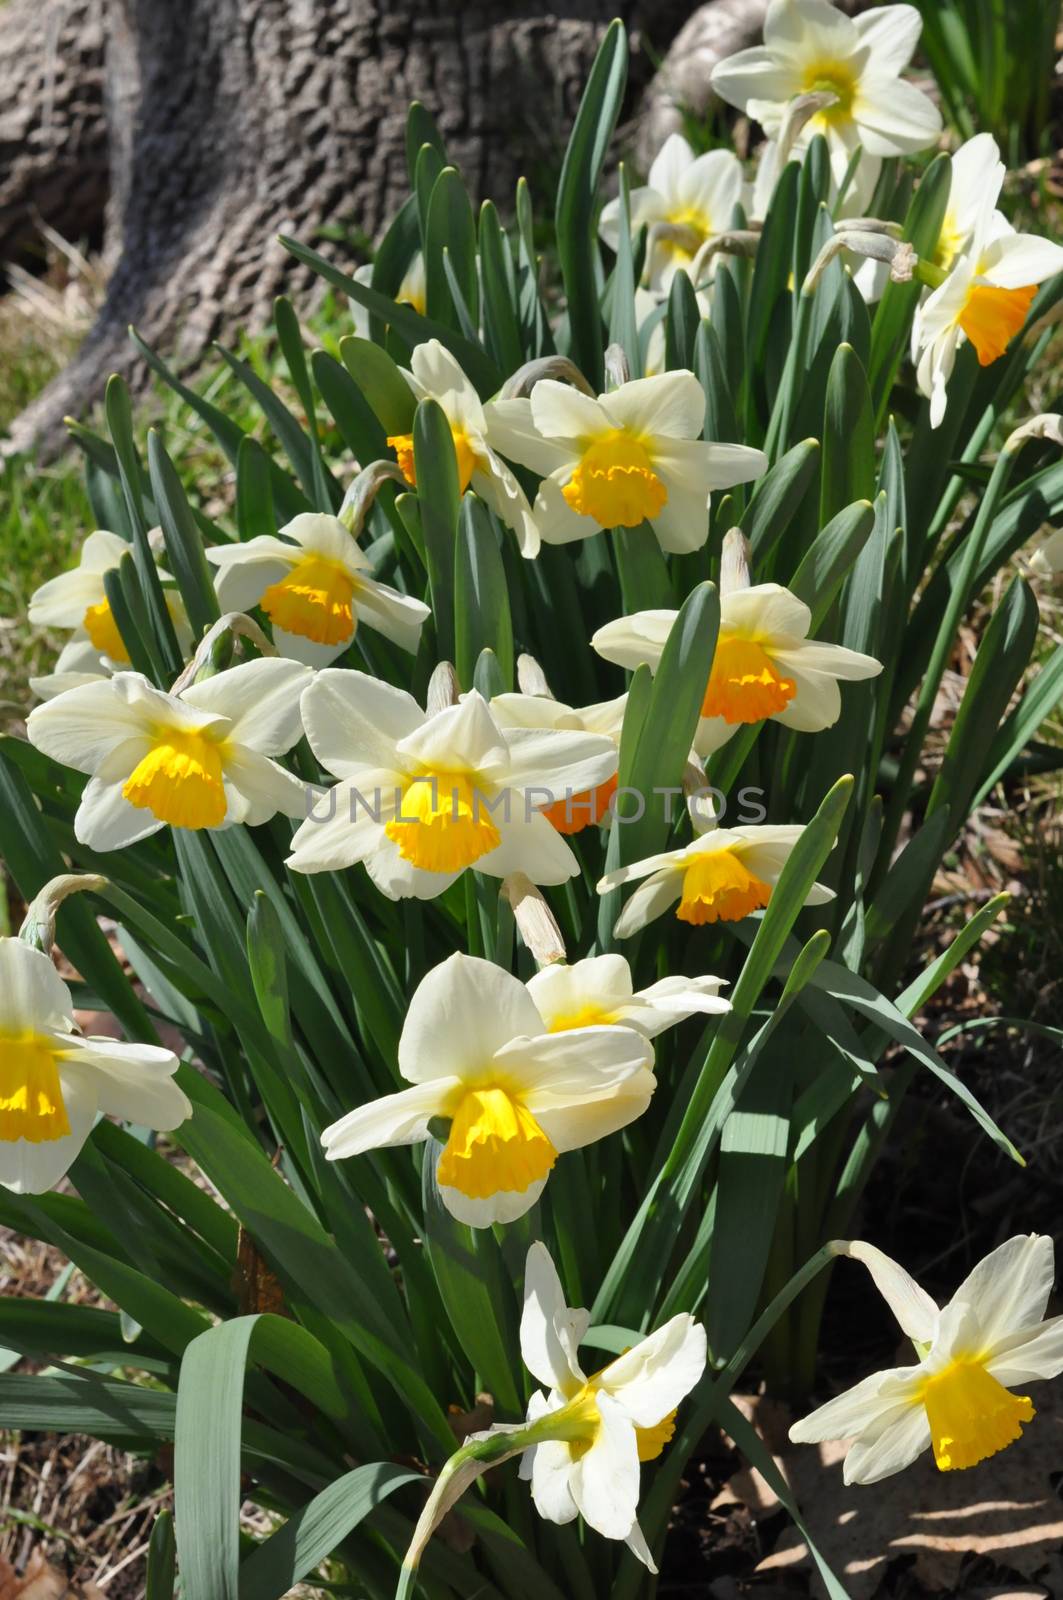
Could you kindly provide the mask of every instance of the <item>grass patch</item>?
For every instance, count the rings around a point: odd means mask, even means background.
[[[25,618],[31,594],[40,583],[71,565],[83,536],[91,529],[91,515],[80,472],[73,463],[63,462],[52,471],[34,468],[22,458],[14,458],[0,468],[0,698],[7,711],[25,712],[29,703],[28,677],[47,671],[63,640],[30,628]]]

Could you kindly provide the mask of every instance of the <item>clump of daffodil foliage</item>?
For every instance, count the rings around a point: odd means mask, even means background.
[[[1036,1421],[1027,1387],[1063,1368],[1063,1325],[1043,1319],[1054,1270],[1050,1240],[1018,1236],[976,1266],[944,1309],[871,1242],[852,1240],[862,1193],[915,1074],[927,1072],[1008,1156],[1022,1156],[912,1021],[1002,910],[991,899],[925,969],[912,963],[913,939],[938,866],[974,809],[1015,771],[1063,694],[1063,647],[1030,672],[1039,605],[1012,558],[1023,548],[1050,574],[1063,515],[1060,418],[1027,415],[1023,393],[1063,300],[1063,248],[1014,231],[998,208],[1005,168],[986,133],[947,153],[935,103],[904,76],[920,33],[914,8],[897,4],[848,19],[823,0],[774,0],[761,46],[719,66],[714,86],[768,135],[753,174],[727,149],[699,155],[673,135],[639,188],[603,168],[625,87],[626,37],[617,23],[604,36],[553,198],[518,188],[512,225],[472,202],[424,108],[409,112],[410,193],[368,267],[353,272],[294,240],[287,247],[349,298],[350,322],[334,349],[307,352],[292,305],[277,303],[277,332],[297,410],[231,354],[225,361],[261,407],[275,454],[192,389],[179,388],[233,464],[235,511],[213,521],[153,431],[141,442],[120,380],[106,394],[109,439],[77,426],[95,518],[75,568],[37,590],[27,620],[69,635],[21,739],[0,743],[0,848],[30,911],[19,936],[0,940],[0,1221],[61,1249],[117,1310],[5,1299],[0,1343],[52,1368],[0,1376],[0,1424],[90,1432],[152,1455],[172,1440],[182,1600],[276,1600],[321,1564],[359,1595],[630,1600],[650,1593],[682,1473],[709,1427],[722,1424],[801,1518],[770,1457],[729,1396],[753,1360],[771,1384],[822,1402],[792,1428],[795,1442],[851,1437],[846,1480],[873,1483],[930,1448],[943,1472],[990,1458]],[[841,1256],[864,1264],[913,1348],[907,1364],[825,1393],[814,1356],[827,1264]],[[997,594],[950,726],[927,743],[936,696],[970,606],[991,582]],[[161,1518],[151,1552],[152,1595],[174,1592],[174,1531]],[[257,1546],[239,1530],[246,1495],[279,1514],[277,1531]],[[552,217],[560,284],[544,299],[535,242]],[[122,1038],[85,1036],[78,1011],[113,1012]],[[846,1590],[817,1554],[831,1596]]]

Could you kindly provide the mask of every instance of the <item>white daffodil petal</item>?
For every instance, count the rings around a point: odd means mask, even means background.
[[[653,528],[661,549],[668,554],[688,554],[702,548],[708,539],[709,525],[708,497],[704,487],[690,488],[669,479],[668,486],[668,499],[653,519]]]
[[[695,1386],[703,1374],[707,1358],[706,1332],[703,1326],[688,1314],[680,1313],[607,1366],[599,1376],[600,1385],[639,1427],[652,1427],[661,1422]]]
[[[233,559],[224,562],[217,560],[221,551],[250,549],[251,541],[248,546],[216,547],[206,553],[216,566],[215,587],[220,607],[226,612],[248,612],[257,605],[267,590],[284,579],[299,559],[299,551],[288,545],[292,560],[258,552],[251,558],[242,561]],[[280,544],[280,541],[270,540],[271,544]]]
[[[303,734],[299,705],[302,690],[311,682],[310,670],[296,662],[278,658],[261,658],[235,666],[189,686],[180,696],[184,703],[213,714],[228,717],[232,722],[229,738],[250,750],[269,756],[285,754]]]
[[[625,1412],[608,1394],[599,1393],[597,1400],[600,1421],[593,1442],[576,1464],[571,1481],[573,1497],[585,1521],[606,1538],[625,1539],[636,1521],[640,1473],[635,1428]]]
[[[744,445],[702,441],[697,439],[663,439],[654,447],[654,464],[667,481],[672,477],[680,487],[705,492],[727,488],[754,480],[767,470],[767,458],[762,451]]]
[[[883,670],[881,662],[865,654],[837,645],[815,641],[803,641],[790,647],[772,647],[772,658],[786,669],[791,668],[813,674],[826,674],[844,681],[859,681],[878,676]]]
[[[162,698],[140,674],[123,673],[114,678],[103,680],[72,690],[33,710],[27,721],[27,735],[34,746],[61,763],[83,773],[91,773],[118,747],[132,738],[147,735],[155,701]]]
[[[899,1405],[915,1394],[925,1376],[923,1367],[917,1365],[906,1368],[891,1369],[872,1374],[793,1424],[788,1435],[794,1443],[812,1443],[855,1437],[889,1417]]]
[[[132,806],[123,793],[122,782],[96,775],[85,785],[75,818],[75,836],[79,842],[101,853],[125,848],[157,833],[166,825],[149,810]],[[129,747],[131,754],[123,760],[123,749],[118,754],[127,773],[132,771],[143,745],[135,743]]]
[[[933,143],[942,131],[941,115],[934,102],[911,83],[887,73],[863,76],[852,110],[863,145],[869,155],[887,157],[918,151]]]
[[[527,980],[526,987],[546,1025],[550,1027],[555,1020],[577,1014],[588,1004],[607,1009],[630,1002],[633,992],[633,984],[629,964],[620,954],[607,954],[582,960],[570,966],[562,962],[552,963]]]
[[[16,938],[0,936],[0,1034],[18,1035],[26,1031],[68,1031],[73,1024],[73,1005],[69,989],[60,977],[47,955]]]
[[[593,536],[601,532],[601,527],[592,517],[580,514],[570,506],[562,491],[562,483],[557,474],[542,480],[533,513],[542,542],[550,544],[563,544]],[[562,475],[566,481],[570,474],[567,467]]]
[[[579,872],[579,863],[567,841],[538,810],[528,810],[534,795],[526,796],[515,790],[507,790],[502,797],[502,809],[493,812],[501,837],[500,843],[476,861],[476,870],[497,877],[505,877],[513,872],[522,871],[539,887],[550,887],[566,882]]]
[[[801,60],[835,57],[844,58],[858,48],[860,41],[851,19],[836,10],[830,0],[771,0],[764,22],[764,39],[769,47]]]
[[[397,742],[396,751],[411,771],[421,768],[443,774],[456,771],[498,770],[506,765],[506,739],[492,717],[487,703],[477,690],[472,690],[456,705],[449,706],[424,722]]]
[[[503,523],[517,534],[520,551],[524,559],[533,559],[538,555],[541,544],[541,536],[531,508],[523,491],[513,473],[493,450],[488,449],[485,470],[474,470],[470,486],[495,513]]]
[[[521,1351],[525,1366],[537,1380],[551,1388],[565,1390],[584,1381],[584,1375],[576,1358],[576,1350],[563,1291],[555,1266],[546,1247],[538,1240],[530,1247],[526,1260],[523,1307],[520,1328]]]
[[[651,1574],[656,1574],[658,1570],[653,1558],[651,1551],[639,1524],[636,1519],[624,1542],[640,1562],[648,1569]]]
[[[381,834],[379,844],[364,857],[364,865],[371,880],[379,891],[394,900],[413,898],[424,900],[435,899],[460,878],[460,870],[448,873],[425,870],[403,857],[397,844]],[[482,867],[482,857],[477,863],[478,870]]]
[[[344,780],[321,795],[315,795],[313,804],[292,840],[292,852],[286,864],[294,870],[309,873],[326,870],[342,870],[364,860],[385,842],[383,827],[398,808],[402,790],[396,790],[394,773],[360,768],[358,778]]]
[[[86,610],[102,601],[105,596],[101,575],[79,567],[47,581],[33,593],[26,618],[35,627],[77,628],[82,625]]]
[[[445,1112],[449,1095],[462,1087],[457,1079],[438,1076],[354,1109],[323,1130],[321,1140],[328,1159],[333,1160],[359,1155],[374,1149],[415,1144],[427,1139],[429,1121]]]
[[[1055,1378],[1063,1371],[1063,1315],[1038,1324],[1031,1329],[999,1344],[986,1364],[986,1370],[1003,1385],[1010,1388],[1033,1381]]]
[[[605,782],[617,769],[617,747],[611,739],[597,734],[565,730],[539,730],[515,728],[508,733],[504,766],[498,775],[509,785],[526,791],[539,790],[548,792],[536,798],[535,803],[540,806],[564,797],[567,790],[578,793],[594,788]]]
[[[322,766],[339,778],[356,777],[368,768],[394,771],[399,764],[395,757],[395,745],[425,722],[425,714],[411,695],[357,670],[325,669],[312,680],[302,695],[301,713],[308,740]]]
[[[579,443],[608,433],[613,425],[599,401],[569,385],[550,379],[544,379],[534,385],[530,399],[532,420],[539,433],[547,437]]]
[[[545,1441],[533,1449],[530,1470],[532,1498],[538,1512],[544,1519],[560,1525],[570,1524],[580,1513],[570,1490],[574,1463],[570,1448],[566,1440]]]
[[[633,672],[645,662],[655,671],[678,613],[672,610],[661,609],[641,612],[619,618],[600,627],[591,638],[591,646],[604,659]]]
[[[1039,1323],[1044,1315],[1054,1281],[1054,1242],[1048,1235],[1020,1235],[1007,1240],[978,1263],[955,1292],[951,1303],[963,1303],[971,1307],[977,1317],[983,1347],[988,1349]]]
[[[624,1076],[611,1088],[602,1090],[597,1096],[589,1092],[581,1101],[559,1096],[556,1110],[550,1105],[550,1097],[540,1088],[534,1095],[534,1110],[536,1121],[559,1153],[578,1149],[611,1136],[639,1118],[646,1110],[656,1088],[656,1078],[650,1069],[644,1068]],[[619,1029],[638,1037],[634,1030]]]
[[[432,395],[454,394],[462,399],[467,407],[479,409],[479,399],[458,361],[438,339],[431,339],[416,346],[412,354],[411,363],[412,374],[425,393]]]
[[[63,1051],[60,1072],[62,1077],[71,1065],[89,1069],[96,1075],[97,1109],[107,1114],[160,1131],[171,1131],[193,1114],[192,1104],[173,1078],[179,1062],[172,1051],[159,1047],[111,1039],[75,1036]]]
[[[306,551],[340,563],[352,570],[364,569],[368,565],[367,558],[346,526],[334,515],[315,512],[298,513],[280,530],[282,535]]]
[[[423,1082],[459,1075],[473,1064],[482,1071],[501,1048],[518,1036],[537,1034],[541,1027],[539,1015],[523,983],[494,963],[457,952],[426,974],[411,998],[398,1047],[399,1072],[410,1082]]]
[[[741,110],[747,110],[752,101],[785,102],[801,92],[800,76],[792,64],[781,61],[764,46],[756,46],[733,54],[717,62],[711,76],[712,87],[723,100]]]
[[[810,607],[789,590],[775,583],[763,583],[744,589],[730,591],[723,599],[721,622],[730,630],[771,639],[775,648],[798,647],[807,637],[812,619]]]
[[[545,477],[571,461],[572,450],[555,440],[544,438],[533,421],[530,399],[522,398],[489,402],[484,409],[488,444],[503,456]]]
[[[680,132],[674,132],[669,135],[653,160],[648,173],[648,188],[670,200],[678,196],[683,177],[695,159],[693,150],[688,140]]]
[[[536,1117],[541,1109],[553,1115],[613,1094],[627,1079],[652,1065],[653,1053],[647,1041],[634,1030],[616,1026],[593,1026],[526,1037],[511,1037],[491,1058],[506,1078],[516,1086],[523,1102]]]
[[[531,1210],[540,1198],[546,1183],[546,1178],[531,1183],[525,1191],[499,1191],[485,1199],[474,1199],[455,1188],[440,1184],[440,1195],[449,1212],[460,1222],[470,1227],[481,1228],[514,1222]]]
[[[431,613],[430,608],[421,601],[383,584],[363,578],[355,590],[353,598],[354,611],[359,619],[409,653],[416,653],[423,625]]]
[[[286,816],[305,821],[324,798],[320,792],[269,758],[249,749],[237,747],[228,755],[224,770],[225,785],[240,794],[245,806],[244,815],[239,819],[251,826],[260,826],[279,812]]]
[[[678,872],[666,870],[652,876],[639,886],[626,903],[614,926],[614,936],[619,939],[628,938],[670,909],[682,896],[682,877]]]
[[[350,647],[352,637],[335,644],[319,643],[303,635],[292,633],[274,624],[272,629],[274,645],[280,655],[305,667],[318,671],[331,667]]]
[[[902,1470],[911,1464],[931,1444],[931,1428],[925,1408],[919,1402],[898,1407],[890,1422],[870,1437],[857,1439],[849,1450],[843,1465],[843,1478],[846,1485],[875,1483]]]
[[[867,1268],[876,1286],[892,1311],[902,1331],[916,1343],[932,1344],[937,1331],[939,1315],[938,1305],[901,1266],[876,1247],[862,1240],[851,1242],[846,1253]]]
[[[805,673],[788,663],[784,669],[794,683],[796,692],[793,699],[780,711],[770,719],[798,732],[817,732],[833,726],[841,715],[842,703],[840,687],[835,678],[820,673]],[[781,657],[775,655],[773,659],[783,668]],[[699,746],[698,754],[710,753]],[[715,724],[723,719],[712,719]]]
[[[1033,235],[1011,234],[995,241],[985,253],[980,264],[981,272],[992,285],[1005,289],[1017,289],[1039,284],[1063,269],[1063,247],[1050,240]]]
[[[635,434],[652,436],[655,440],[654,457],[659,451],[658,439],[697,440],[704,424],[706,406],[705,393],[700,382],[692,371],[679,369],[654,377],[629,380],[606,396],[601,404],[616,427],[626,428]]]
[[[916,48],[922,27],[922,18],[916,6],[904,4],[894,4],[887,6],[879,6],[852,20],[861,43],[878,72],[899,74],[909,65]]]

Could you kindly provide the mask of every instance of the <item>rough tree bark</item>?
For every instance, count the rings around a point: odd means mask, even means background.
[[[108,140],[104,104],[104,41],[103,0],[65,0],[42,8],[39,0],[19,0],[0,13],[0,263],[39,243],[39,221],[55,226],[72,239],[97,233],[101,225],[108,189]]]
[[[125,329],[135,323],[150,341],[181,356],[194,355],[226,328],[263,325],[276,293],[301,282],[301,274],[275,241],[281,229],[311,240],[321,223],[350,223],[374,237],[405,195],[404,125],[408,101],[420,97],[432,111],[473,193],[510,200],[517,173],[542,161],[568,128],[604,26],[615,13],[663,49],[689,10],[688,0],[564,0],[547,12],[532,0],[168,0],[20,0],[18,13],[5,11],[0,33],[16,30],[27,6],[45,32],[74,25],[75,13],[102,32],[112,175],[105,242],[113,268],[99,317],[75,360],[13,424],[8,448],[52,447],[61,436],[61,418],[93,403],[109,370],[137,371]],[[30,207],[17,175],[7,206],[13,217]],[[53,213],[53,224],[74,237],[85,225]],[[0,63],[0,105],[8,98]],[[644,79],[649,57],[639,52]]]

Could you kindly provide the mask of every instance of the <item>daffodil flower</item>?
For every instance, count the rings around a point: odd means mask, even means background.
[[[342,1159],[374,1149],[425,1142],[434,1118],[449,1119],[449,1131],[437,1165],[436,1178],[444,1203],[457,1219],[476,1228],[515,1220],[535,1204],[559,1155],[609,1136],[643,1113],[656,1086],[650,1045],[631,1028],[596,1027],[549,1035],[524,984],[493,963],[456,953],[426,975],[411,998],[398,1047],[398,1070],[412,1087],[355,1109],[323,1131],[322,1140],[328,1159]]]
[[[631,227],[636,234],[644,225],[649,229],[645,280],[652,290],[666,294],[677,270],[683,268],[695,284],[700,280],[699,256],[707,242],[730,229],[734,210],[743,199],[744,183],[741,163],[732,151],[720,149],[697,155],[681,133],[671,133],[650,167],[647,185],[631,191],[629,206]],[[602,238],[616,251],[619,240],[619,200],[613,199],[603,207],[598,227]]]
[[[777,583],[768,583],[722,592],[718,640],[693,747],[702,757],[721,747],[743,725],[771,718],[796,731],[819,731],[836,723],[841,711],[839,680],[860,680],[875,676],[883,670],[878,660],[841,646],[810,640],[811,612],[806,604]],[[655,672],[678,612],[663,609],[627,615],[601,627],[592,638],[592,647],[605,659],[632,671],[645,662]]]
[[[587,1311],[567,1307],[556,1269],[545,1246],[537,1241],[528,1252],[520,1340],[525,1366],[545,1388],[532,1394],[527,1421],[544,1431],[552,1426],[568,1435],[537,1443],[521,1456],[520,1476],[529,1481],[536,1510],[547,1521],[566,1525],[578,1516],[606,1538],[622,1540],[651,1571],[657,1571],[637,1518],[641,1463],[658,1458],[673,1437],[677,1407],[701,1379],[707,1361],[705,1329],[688,1314],[680,1313],[588,1378],[579,1361],[578,1348],[591,1322]]]
[[[425,604],[373,579],[369,562],[350,532],[336,516],[302,512],[280,530],[281,536],[261,535],[247,541],[209,548],[205,554],[218,570],[216,585],[222,609],[244,611],[258,605],[272,621],[275,646],[282,654],[314,667],[327,666],[350,645],[361,622],[411,653],[416,653],[422,625],[431,612]]]
[[[578,961],[571,966],[561,962],[551,963],[529,979],[526,986],[548,1031],[557,1032],[597,1025],[620,1025],[633,1028],[649,1039],[695,1014],[722,1014],[730,1010],[730,1003],[718,993],[724,980],[709,976],[690,978],[678,975],[662,979],[643,990],[635,992],[629,962],[619,954],[607,954]]]
[[[302,713],[308,739],[321,765],[340,780],[295,834],[289,865],[298,872],[337,870],[363,861],[376,886],[391,898],[438,896],[469,866],[498,878],[520,870],[538,885],[561,883],[580,870],[571,848],[541,812],[556,798],[597,788],[615,767],[615,745],[607,737],[546,727],[503,730],[477,691],[432,716],[408,693],[359,672],[330,669],[320,673],[303,695]]]
[[[108,680],[73,688],[33,710],[26,725],[30,742],[57,761],[89,776],[74,822],[77,840],[99,851],[118,849],[154,834],[167,824],[188,829],[218,828],[237,822],[260,825],[279,811],[295,817],[307,814],[306,786],[271,758],[289,750],[300,737],[299,693],[311,670],[293,661],[272,657],[243,663],[171,695],[156,688],[140,673],[123,672]]]
[[[84,1036],[76,1030],[71,993],[46,955],[15,937],[0,937],[0,1184],[17,1193],[42,1193],[59,1181],[79,1153],[101,1111],[159,1131],[173,1130],[192,1114],[192,1106],[173,1078],[179,1062],[171,1051],[155,1046]]]
[[[916,1363],[873,1374],[792,1426],[789,1437],[798,1443],[853,1438],[844,1465],[845,1483],[873,1483],[904,1469],[931,1445],[940,1471],[970,1468],[1015,1442],[1036,1411],[1027,1396],[1010,1393],[1011,1387],[1053,1377],[1063,1371],[1063,1317],[1043,1320],[1054,1277],[1054,1247],[1050,1236],[1017,1235],[994,1250],[974,1268],[943,1309],[896,1263],[869,1243],[853,1241],[845,1252],[866,1266],[902,1330],[915,1344]]]
[[[596,886],[601,895],[626,883],[641,880],[613,927],[616,938],[627,938],[678,903],[677,919],[698,926],[719,921],[737,921],[768,905],[773,888],[804,829],[799,825],[743,825],[732,828],[712,827],[684,847],[658,854],[608,873]],[[824,904],[834,898],[833,891],[814,883],[805,900],[806,905]]]
[[[511,469],[500,457],[490,418],[490,409],[485,407],[457,360],[437,339],[418,345],[413,351],[410,370],[402,372],[417,401],[433,399],[440,405],[450,425],[457,463],[460,493],[471,488],[517,536],[522,555],[530,559],[537,555],[540,545],[539,531],[526,497]],[[413,433],[389,436],[387,442],[395,451],[400,469],[411,486],[416,486]]]
[[[920,391],[930,399],[930,425],[939,426],[947,408],[947,387],[958,349],[969,340],[974,346],[980,365],[986,366],[999,359],[1024,325],[1038,285],[1063,269],[1063,247],[1035,235],[1016,233],[996,207],[1006,172],[994,141],[985,134],[967,143],[954,159],[952,193],[938,247],[939,262],[922,263],[921,274],[937,284],[918,309],[913,323],[911,352]]]
[[[610,775],[593,789],[580,792],[571,791],[543,808],[543,815],[561,834],[572,835],[606,820],[617,786],[619,743],[627,695],[575,709],[546,695],[503,693],[490,701],[490,711],[502,729],[529,729],[577,731],[606,737],[613,742],[615,754]]]
[[[418,250],[412,257],[394,297],[395,304],[407,304],[422,316],[426,313],[427,295],[426,277],[423,253]],[[361,303],[349,296],[348,303],[352,316],[355,333],[358,337],[368,338],[370,334],[370,313]],[[372,286],[374,264],[370,262],[355,269],[353,276],[356,281],[368,287]]]
[[[872,157],[890,157],[921,150],[932,144],[942,130],[941,117],[933,101],[901,76],[916,49],[922,24],[917,8],[902,4],[877,7],[851,19],[824,0],[772,0],[765,17],[763,45],[736,53],[718,62],[712,73],[712,87],[727,102],[746,112],[771,136],[779,134],[790,102],[802,94],[827,91],[837,98],[808,121],[798,134],[795,147],[802,150],[818,132],[827,137],[835,179],[839,181],[855,149],[860,146]]]
[[[124,556],[133,553],[130,543],[115,533],[101,529],[93,532],[83,541],[77,567],[46,582],[37,589],[29,602],[28,621],[36,626],[72,631],[71,645],[88,642],[99,657],[118,666],[128,665],[130,658],[114,619],[104,586],[104,574],[117,568]],[[182,650],[187,651],[191,643],[191,633],[182,601],[176,589],[169,585],[168,575],[160,569],[160,577],[166,584],[164,595]]]
[[[543,476],[534,510],[543,541],[563,544],[618,526],[635,527],[648,518],[664,551],[680,554],[701,548],[708,536],[709,492],[754,479],[766,470],[766,458],[761,451],[739,445],[703,442],[706,396],[693,372],[682,370],[630,381],[596,398],[549,378],[536,383],[529,398],[494,401],[485,408],[492,437],[507,456]]]

